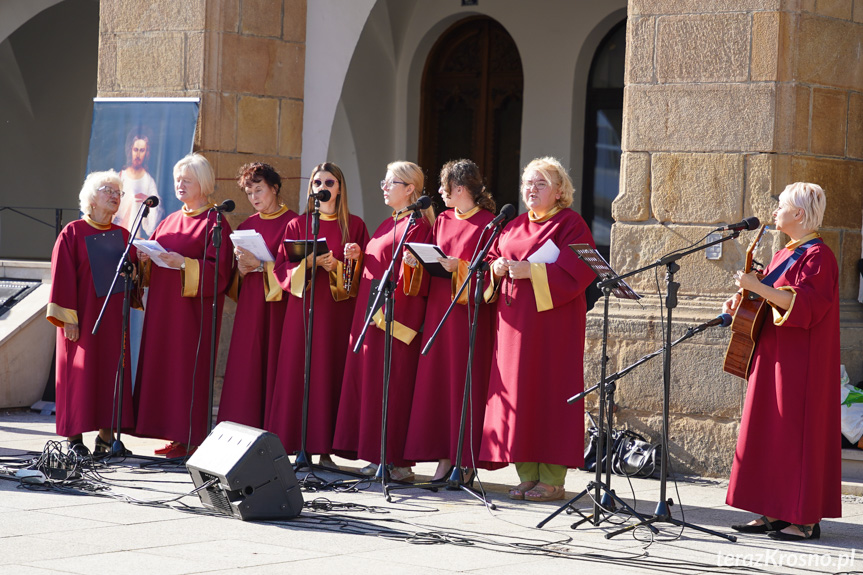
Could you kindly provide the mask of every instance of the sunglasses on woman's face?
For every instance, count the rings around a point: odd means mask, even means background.
[[[330,188],[334,186],[337,181],[333,179],[319,180],[317,179],[313,181],[313,185],[317,188],[324,186]]]

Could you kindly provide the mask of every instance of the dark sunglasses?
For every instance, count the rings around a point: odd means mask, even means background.
[[[329,188],[335,185],[336,181],[336,180],[332,179],[328,179],[323,181],[317,179],[313,181],[313,185],[316,187],[320,187],[324,185],[328,188]]]

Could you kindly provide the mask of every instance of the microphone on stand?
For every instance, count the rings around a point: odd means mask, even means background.
[[[715,326],[726,327],[730,326],[733,320],[733,318],[730,314],[724,313],[715,318],[703,323],[695,328],[692,328],[696,331],[700,331],[707,328]]]
[[[158,206],[160,201],[158,196],[151,196],[147,198],[143,201],[144,205],[150,208],[153,208]]]
[[[505,204],[500,210],[498,214],[485,228],[485,230],[489,230],[499,225],[504,225],[510,221],[515,215],[516,209],[512,204]]]
[[[215,206],[210,209],[220,212],[232,212],[235,208],[235,201],[228,199],[223,201],[221,205]]]
[[[428,209],[431,205],[431,198],[428,196],[420,196],[418,200],[414,203],[398,211],[399,214],[408,211]]]
[[[749,217],[737,223],[717,228],[715,231],[730,231],[753,230],[757,229],[760,224],[760,220],[756,217]]]
[[[325,188],[323,188],[317,192],[312,192],[309,194],[310,198],[316,199],[322,202],[326,202],[330,200],[331,196],[331,192]]]

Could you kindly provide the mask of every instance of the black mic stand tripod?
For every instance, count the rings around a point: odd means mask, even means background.
[[[587,485],[585,489],[560,507],[538,524],[536,528],[541,528],[553,518],[565,510],[575,509],[571,505],[593,490],[592,498],[594,505],[593,515],[583,516],[582,520],[572,525],[573,529],[585,522],[590,521],[596,526],[614,515],[618,504],[641,521],[645,521],[644,517],[619,497],[611,487],[612,434],[615,403],[614,396],[616,385],[612,379],[606,377],[608,360],[607,351],[609,302],[612,291],[620,298],[637,300],[641,298],[611,268],[598,252],[589,245],[582,244],[569,247],[602,279],[598,284],[604,295],[603,326],[601,354],[601,374],[599,383],[592,388],[570,398],[567,402],[573,404],[595,389],[599,388],[599,421],[597,425],[598,434],[596,445],[595,479]],[[654,533],[659,533],[655,527],[649,526]],[[605,482],[602,478],[604,460]]]
[[[669,523],[682,527],[687,527],[734,542],[737,540],[736,536],[725,534],[692,524],[672,517],[670,511],[673,501],[667,498],[668,452],[668,437],[671,383],[672,313],[677,304],[677,295],[680,284],[674,281],[674,274],[681,268],[676,262],[683,257],[709,247],[738,237],[741,230],[736,228],[732,234],[694,248],[669,254],[652,264],[619,277],[618,280],[661,266],[666,266],[666,306],[668,313],[666,326],[663,365],[663,398],[660,487],[659,501],[651,518],[604,535],[608,539],[641,526],[646,526],[652,529],[654,523]]]
[[[399,261],[409,231],[418,218],[419,208],[412,211],[398,244],[395,248],[390,262],[379,283],[376,297],[365,318],[363,328],[353,349],[353,353],[358,353],[363,343],[371,321],[383,299],[385,324],[383,370],[382,410],[381,429],[381,450],[380,463],[373,479],[381,483],[384,495],[388,502],[392,501],[390,493],[391,481],[386,462],[388,404],[393,336],[392,327],[394,319],[394,293],[397,282],[392,279],[396,262]]]
[[[448,478],[444,480],[393,486],[390,489],[400,489],[423,488],[435,491],[442,486],[450,490],[462,490],[481,501],[490,509],[495,510],[497,505],[490,502],[485,494],[474,489],[465,482],[464,473],[461,466],[468,407],[471,398],[473,361],[480,306],[484,299],[484,276],[490,267],[485,259],[493,244],[506,222],[502,221],[495,228],[482,250],[470,264],[468,274],[423,350],[422,354],[427,355],[441,329],[464,291],[469,285],[472,278],[476,276],[476,285],[474,295],[474,314],[470,330],[468,359],[460,422],[456,457],[453,468]]]

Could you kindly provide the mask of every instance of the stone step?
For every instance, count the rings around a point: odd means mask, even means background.
[[[863,450],[855,449],[842,449],[842,493],[848,495],[863,496]]]

